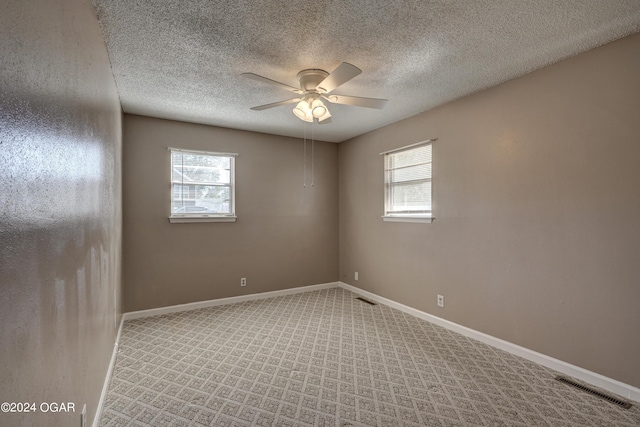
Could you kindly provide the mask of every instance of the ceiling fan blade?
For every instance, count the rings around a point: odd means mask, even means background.
[[[328,93],[360,74],[363,71],[351,64],[343,62],[330,74],[322,82],[317,85],[317,89],[322,93]]]
[[[332,122],[331,117],[330,117],[326,119],[321,121],[318,121],[318,124],[322,125],[323,124],[327,124]]]
[[[369,108],[380,109],[384,108],[388,100],[384,99],[369,98],[361,97],[350,96],[336,95],[331,95],[327,96],[323,96],[323,98],[332,103],[363,107]]]
[[[258,106],[254,107],[251,107],[251,110],[254,110],[259,111],[284,105],[285,105],[301,101],[301,98],[292,98],[294,99],[290,99],[273,103]]]
[[[286,90],[291,91],[299,94],[303,92],[298,88],[293,87],[259,75],[252,73],[242,73],[241,76],[260,82],[269,84],[274,85]]]

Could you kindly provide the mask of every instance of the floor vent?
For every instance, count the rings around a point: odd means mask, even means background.
[[[562,376],[558,376],[554,379],[589,393],[626,409],[631,408],[631,403],[625,401],[613,396],[596,390],[587,386],[581,384],[575,381],[568,377]]]
[[[367,299],[363,297],[356,297],[356,299],[357,299],[371,305],[377,305],[377,303]]]

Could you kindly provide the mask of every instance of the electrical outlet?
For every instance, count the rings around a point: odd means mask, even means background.
[[[84,404],[83,407],[81,415],[81,427],[86,427],[86,413],[87,409],[86,408],[86,404]]]
[[[244,287],[245,286],[247,285],[247,279],[245,278],[241,278],[241,281],[240,286]]]
[[[440,307],[444,307],[444,296],[440,295],[437,295],[437,306]]]
[[[359,279],[359,274],[356,270],[354,277],[357,282]]]

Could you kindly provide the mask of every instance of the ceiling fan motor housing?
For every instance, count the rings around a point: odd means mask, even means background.
[[[318,90],[317,86],[330,74],[324,70],[316,69],[307,69],[301,71],[296,75],[300,83],[300,88],[305,92],[315,92]]]

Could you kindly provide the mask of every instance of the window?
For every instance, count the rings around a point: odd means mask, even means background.
[[[385,210],[383,218],[386,221],[415,222],[432,222],[432,214],[431,192],[432,188],[432,139],[423,142],[383,153],[384,157],[385,191]]]
[[[171,222],[211,222],[222,221],[231,222],[236,220],[235,211],[235,182],[234,170],[236,154],[226,153],[191,151],[170,148],[171,158]]]

